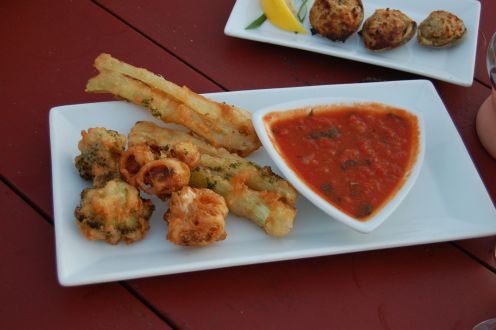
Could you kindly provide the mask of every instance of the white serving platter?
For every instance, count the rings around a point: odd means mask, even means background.
[[[433,49],[419,45],[416,40],[416,36],[406,44],[393,50],[382,52],[371,52],[364,47],[360,37],[356,33],[344,42],[334,42],[316,35],[306,34],[297,34],[282,30],[274,26],[267,21],[257,29],[248,30],[244,28],[263,13],[258,1],[250,0],[237,0],[224,29],[225,34],[230,36],[294,48],[325,54],[395,69],[445,81],[462,86],[470,86],[473,81],[481,5],[479,1],[473,0],[376,0],[363,0],[365,19],[371,15],[377,8],[388,8],[401,10],[419,24],[434,10],[444,10],[452,12],[463,20],[467,29],[467,33],[463,42],[453,48]],[[311,31],[308,14],[303,24],[307,31]],[[310,9],[314,1],[310,0],[308,2]]]
[[[89,183],[81,179],[74,165],[74,157],[79,153],[77,147],[81,130],[101,126],[127,134],[136,121],[147,120],[163,125],[140,107],[120,101],[62,106],[51,109],[50,120],[54,213],[58,278],[62,285],[68,286],[128,279],[274,261],[294,259],[479,237],[496,234],[496,211],[453,123],[433,85],[425,80],[388,82],[242,91],[210,94],[205,96],[255,111],[269,105],[307,98],[325,97],[365,98],[407,109],[413,107],[423,112],[427,137],[424,163],[416,183],[402,203],[384,224],[372,233],[362,234],[334,220],[300,196],[297,205],[298,213],[294,229],[287,237],[278,239],[267,236],[262,230],[248,220],[229,215],[226,221],[227,239],[205,248],[192,248],[176,246],[165,240],[166,224],[161,218],[167,206],[155,200],[157,208],[151,220],[151,230],[144,240],[128,246],[121,244],[114,246],[98,241],[88,241],[79,232],[73,213],[79,203],[80,193]],[[275,167],[263,148],[249,158],[260,164]]]

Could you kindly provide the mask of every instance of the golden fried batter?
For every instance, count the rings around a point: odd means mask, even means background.
[[[309,17],[312,30],[321,35],[328,38],[333,41],[344,41],[351,35],[359,29],[364,17],[363,5],[361,0],[316,0],[311,8]]]
[[[453,46],[462,39],[466,32],[466,28],[462,20],[450,12],[438,10],[440,11],[434,11],[419,25],[417,37],[418,42],[423,45],[436,48]]]
[[[416,22],[400,11],[387,8],[389,9],[378,9],[366,20],[360,33],[362,37],[365,47],[371,50],[376,51],[389,50],[400,46],[407,42],[412,38],[416,31]]]
[[[179,190],[188,185],[190,178],[190,169],[185,163],[173,158],[164,158],[151,161],[142,166],[136,176],[136,182],[140,190],[141,190],[149,194],[155,195],[164,200],[169,197],[171,193]]]
[[[296,213],[294,206],[297,196],[296,190],[285,180],[272,172],[269,167],[261,167],[222,148],[217,148],[184,132],[160,127],[150,122],[137,122],[129,134],[129,146],[137,145],[145,143],[159,146],[164,149],[168,149],[172,145],[181,141],[187,141],[197,146],[200,153],[199,165],[191,169],[190,187],[211,189],[225,198],[230,211],[239,216],[248,218],[264,229],[270,236],[281,237],[287,235],[292,229]]]
[[[148,108],[154,116],[168,123],[183,125],[216,146],[220,146],[245,157],[261,146],[260,142],[251,121],[251,114],[247,111],[228,104],[217,102],[197,94],[185,87],[181,87],[145,69],[135,67],[114,58],[108,54],[100,54],[95,60],[95,66],[100,73],[89,80],[86,88],[87,92],[110,93],[134,103]]]
[[[119,161],[121,153],[123,152],[126,144],[126,137],[113,130],[108,130],[104,128],[98,127],[96,128],[91,128],[86,131],[81,131],[82,139],[79,141],[78,148],[82,153],[75,158],[75,164],[82,178],[89,180],[93,180],[93,184],[98,187],[103,186],[107,181],[115,178],[119,178]]]
[[[179,191],[172,194],[169,205],[169,210],[164,214],[164,218],[168,223],[168,228],[167,239],[175,244],[187,246],[204,246],[220,240],[224,240],[226,236],[225,228],[225,218],[228,212],[227,206],[223,197],[208,189],[199,189],[188,187],[184,187]]]
[[[198,165],[200,158],[200,153],[198,147],[192,143],[188,141],[182,141],[173,145],[170,152],[170,156],[179,160],[187,164],[190,168],[190,169],[195,167]]]
[[[122,178],[127,182],[133,186],[138,187],[136,180],[137,175],[142,166],[151,161],[156,160],[160,158],[160,151],[152,148],[148,145],[144,144],[134,145],[129,147],[127,151],[126,151],[121,154],[119,167]]]
[[[143,239],[149,228],[149,220],[154,209],[152,202],[141,198],[138,190],[132,186],[119,179],[109,180],[102,188],[88,188],[82,191],[80,204],[75,210],[75,216],[81,232],[88,240],[104,240],[111,244],[116,244],[123,239],[128,244]]]

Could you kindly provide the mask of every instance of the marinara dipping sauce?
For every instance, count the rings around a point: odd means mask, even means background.
[[[359,103],[355,104],[322,106],[292,110],[282,113],[269,113],[263,118],[270,128],[272,141],[289,166],[316,193],[346,214],[361,221],[365,221],[391,199],[406,179],[419,151],[420,130],[417,117],[404,110],[377,103]]]

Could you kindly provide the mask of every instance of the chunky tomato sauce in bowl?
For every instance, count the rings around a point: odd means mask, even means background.
[[[256,130],[266,150],[286,177],[300,193],[333,218],[361,232],[369,232],[381,225],[407,195],[419,174],[424,155],[425,138],[421,114],[408,110],[376,102],[329,99],[313,99],[288,103],[269,107],[256,112],[253,119]]]

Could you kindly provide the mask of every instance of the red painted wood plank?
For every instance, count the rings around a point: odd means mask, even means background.
[[[470,329],[479,322],[496,316],[496,276],[448,243],[396,249],[241,267],[131,281],[131,285],[145,296],[151,303],[169,316],[178,326],[191,329],[222,328],[228,324],[230,328],[241,329],[303,329]]]
[[[2,263],[0,270],[0,321],[2,329],[62,329],[70,327],[72,329],[170,329],[166,324],[119,284],[96,285],[74,288],[63,288],[58,284],[56,275],[53,228],[7,187],[0,183],[0,208],[2,212],[2,238],[0,242],[0,259]]]
[[[139,64],[163,75],[180,84],[186,84],[194,90],[201,92],[220,91],[218,87],[137,33],[90,1],[58,1],[56,5],[50,0],[33,1],[0,1],[0,11],[5,14],[0,22],[0,39],[3,45],[0,55],[0,60],[3,64],[0,79],[0,97],[2,101],[2,128],[0,132],[0,154],[3,155],[0,164],[0,173],[31,198],[47,213],[51,213],[51,182],[48,125],[48,112],[51,107],[60,105],[113,99],[107,95],[91,95],[84,92],[86,81],[95,74],[92,64],[95,57],[102,52],[108,52],[129,62]]]
[[[489,267],[495,271],[496,271],[496,236],[490,236],[492,237],[487,237],[460,241],[455,243],[460,247],[468,253],[474,256],[484,263]]]

